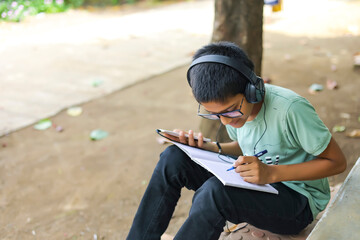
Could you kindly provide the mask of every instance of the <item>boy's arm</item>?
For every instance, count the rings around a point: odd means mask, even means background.
[[[202,133],[197,133],[198,140],[197,142],[194,138],[194,133],[192,129],[187,132],[178,129],[174,129],[173,131],[179,133],[179,137],[175,137],[173,136],[167,135],[169,138],[187,145],[202,148],[206,150],[215,152],[219,152],[219,149],[216,143],[212,142],[204,142]],[[234,142],[225,143],[221,143],[222,154],[224,154],[238,156],[242,155],[242,152],[239,145],[237,141],[232,141]],[[188,134],[188,138],[184,136],[186,132]]]
[[[310,161],[298,164],[290,165],[278,165],[278,168],[271,169],[271,182],[287,181],[306,180],[313,180],[322,178],[338,174],[345,171],[347,164],[345,156],[336,142],[332,137],[327,148],[319,155],[314,159]]]
[[[233,141],[231,142],[225,143],[221,143],[221,153],[224,154],[236,156],[238,156],[242,155],[242,152],[240,147],[237,141]],[[219,152],[219,150],[218,146],[214,143],[213,142],[211,143],[207,143],[203,145],[203,148],[207,150],[215,152]]]
[[[343,172],[346,168],[346,159],[340,148],[334,139],[332,137],[325,151],[319,155],[314,159],[310,161],[302,163],[289,165],[268,165],[261,162],[255,157],[247,156],[249,157],[239,157],[235,164],[235,171],[239,173],[243,177],[245,181],[260,184],[264,184],[285,181],[295,181],[314,180],[334,175]]]

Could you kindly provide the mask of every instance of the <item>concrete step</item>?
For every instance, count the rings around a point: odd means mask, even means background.
[[[359,212],[360,204],[360,158],[359,158],[339,190],[334,200],[330,204],[314,229],[311,233],[308,238],[310,240],[327,239],[325,240],[345,239],[349,240],[354,239],[359,239],[360,231],[360,210]]]

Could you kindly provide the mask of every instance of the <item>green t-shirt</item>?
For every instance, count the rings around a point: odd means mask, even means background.
[[[265,84],[266,91],[264,103],[260,111],[254,120],[245,123],[244,127],[238,128],[234,128],[230,126],[226,126],[228,132],[231,139],[238,142],[242,150],[244,155],[252,155],[265,149],[269,152],[259,159],[268,164],[294,164],[309,161],[313,159],[324,151],[328,145],[331,139],[331,133],[318,116],[313,107],[307,100],[290,90],[273,85]],[[310,207],[312,211],[314,219],[319,212],[324,210],[330,199],[330,193],[329,184],[327,178],[308,181],[289,181],[283,183],[292,189],[304,195],[308,198]]]

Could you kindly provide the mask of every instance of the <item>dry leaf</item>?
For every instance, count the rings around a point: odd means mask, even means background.
[[[327,82],[327,87],[329,90],[333,90],[339,87],[338,86],[338,85],[336,81],[328,79]]]
[[[356,129],[346,134],[346,136],[353,138],[356,138],[360,137],[360,129]]]

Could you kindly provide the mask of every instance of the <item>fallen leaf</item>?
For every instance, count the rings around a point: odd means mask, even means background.
[[[94,80],[92,83],[93,88],[94,87],[98,87],[103,84],[103,80],[97,79],[98,80]]]
[[[67,109],[67,114],[74,117],[77,116],[81,115],[83,110],[82,111],[82,107],[71,107]]]
[[[352,131],[351,132],[346,134],[346,136],[353,138],[357,138],[360,137],[360,129],[356,129]]]
[[[50,119],[43,119],[41,120],[35,125],[34,126],[35,129],[38,130],[45,130],[52,126],[52,123]]]
[[[338,85],[336,81],[329,79],[327,81],[327,88],[330,90],[334,90],[334,89],[338,88]]]
[[[348,113],[340,113],[340,117],[346,119],[350,119],[351,117],[352,116]]]
[[[337,125],[333,127],[332,131],[335,132],[344,132],[346,128],[345,126]]]
[[[108,136],[108,132],[104,131],[100,129],[95,129],[97,130],[93,130],[90,135],[90,139],[94,141],[103,139],[107,137]]]
[[[57,132],[63,132],[64,130],[62,126],[56,126],[56,128],[55,128]]]
[[[309,93],[314,94],[317,92],[321,91],[323,90],[323,86],[321,84],[317,84],[316,83],[312,84],[309,88]]]

